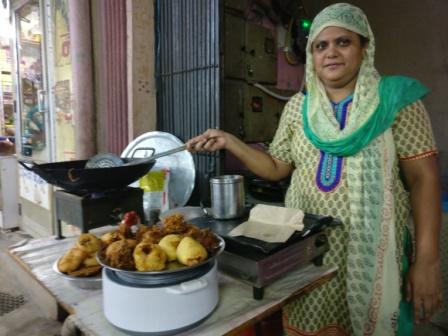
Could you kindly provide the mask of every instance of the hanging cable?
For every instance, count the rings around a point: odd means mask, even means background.
[[[287,101],[292,97],[283,96],[276,93],[270,90],[264,86],[258,83],[249,83],[252,85],[255,87],[256,87],[268,95],[282,101]]]

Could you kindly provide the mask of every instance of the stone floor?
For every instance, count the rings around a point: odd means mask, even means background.
[[[13,232],[0,231],[0,336],[52,336],[61,335],[61,323],[44,316],[36,303],[32,299],[28,293],[19,286],[11,274],[5,270],[12,266],[16,267],[20,267],[10,263],[16,263],[6,254],[6,249],[11,245],[23,240],[31,237],[19,231]]]

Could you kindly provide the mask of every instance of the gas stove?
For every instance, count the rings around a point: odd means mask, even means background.
[[[134,210],[143,218],[143,191],[139,188],[125,187],[127,188],[91,193],[93,192],[57,190],[54,194],[55,200],[56,228],[56,239],[62,239],[61,220],[76,226],[84,233],[91,229],[111,224],[115,224],[113,216],[129,211]]]
[[[313,263],[321,266],[324,253],[329,249],[327,236],[325,228],[341,224],[338,220],[328,217],[306,214],[304,220],[305,227],[303,231],[294,233],[286,243],[269,243],[246,237],[231,237],[227,234],[235,227],[245,221],[247,217],[229,220],[217,220],[209,216],[195,218],[187,221],[202,227],[208,227],[225,239],[226,245],[224,252],[218,257],[218,266],[221,271],[252,286],[254,299],[261,300],[263,296],[265,287],[292,270]]]

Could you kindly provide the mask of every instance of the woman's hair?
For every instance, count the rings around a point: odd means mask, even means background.
[[[369,41],[370,40],[366,37],[358,34],[359,38],[360,36],[361,47],[364,47]]]

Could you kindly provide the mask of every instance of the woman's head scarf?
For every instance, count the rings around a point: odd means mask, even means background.
[[[361,9],[346,3],[338,3],[328,7],[318,14],[312,23],[306,50],[307,55],[306,74],[306,85],[308,94],[307,101],[307,121],[312,131],[323,141],[332,141],[346,138],[362,126],[371,117],[379,103],[378,90],[371,90],[379,85],[380,77],[374,65],[375,39],[366,16]],[[340,130],[339,124],[334,116],[333,109],[324,87],[316,74],[312,60],[312,44],[321,31],[330,26],[343,28],[356,33],[366,38],[368,42],[356,84],[352,105],[350,109],[350,116],[344,129]]]

